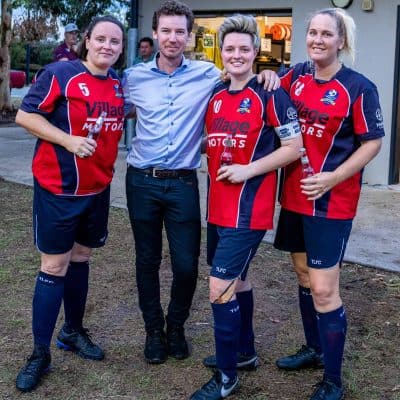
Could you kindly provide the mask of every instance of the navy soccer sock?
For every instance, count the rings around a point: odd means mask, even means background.
[[[78,330],[82,328],[83,319],[85,311],[86,302],[88,291],[89,268],[89,264],[86,260],[85,262],[70,262],[67,273],[65,277],[64,302],[65,323],[67,331],[71,331]]]
[[[43,272],[39,272],[36,283],[32,305],[32,328],[35,346],[37,344],[49,347],[61,305],[64,291],[64,277],[61,277],[47,274]]]
[[[217,367],[227,376],[231,379],[235,378],[237,374],[236,369],[237,355],[240,324],[240,308],[237,300],[234,300],[227,303],[219,304],[212,303],[212,307],[214,318],[214,330]]]
[[[343,356],[347,327],[346,313],[342,305],[341,307],[333,311],[325,313],[318,313],[318,322],[325,364],[324,379],[327,379],[334,383],[340,387],[342,386],[341,377],[341,371]]]
[[[305,287],[299,286],[299,304],[302,320],[305,337],[307,346],[312,347],[317,353],[321,353],[321,346],[319,330],[318,326],[317,313],[314,306],[312,295],[310,289]]]
[[[254,340],[253,321],[253,313],[254,305],[253,294],[253,290],[248,290],[250,291],[238,292],[236,293],[238,302],[240,307],[240,315],[241,321],[239,341],[239,345],[238,349],[240,354],[245,355],[251,356],[255,354]]]

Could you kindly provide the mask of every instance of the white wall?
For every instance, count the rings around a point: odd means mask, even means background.
[[[347,10],[356,22],[357,29],[356,46],[357,50],[355,63],[353,67],[374,82],[378,88],[384,119],[386,136],[383,141],[383,147],[378,156],[367,166],[364,176],[364,181],[370,184],[388,184],[392,117],[392,108],[394,84],[395,45],[397,8],[400,4],[400,0],[374,0],[375,6],[373,12],[366,12],[361,9],[362,0],[354,0],[352,4]],[[311,11],[331,5],[330,1],[324,0],[298,0],[293,9],[293,26],[292,30],[294,39],[292,45],[292,58],[294,62],[304,59],[305,49],[304,38],[305,26],[304,22]]]
[[[375,9],[371,12],[366,12],[361,9],[361,0],[354,0],[351,6],[347,10],[355,20],[357,27],[357,39],[356,43],[357,51],[354,68],[372,80],[378,87],[385,125],[386,136],[383,141],[383,146],[381,152],[365,170],[364,181],[370,184],[387,184],[389,173],[390,143],[391,139],[392,109],[394,78],[395,48],[394,48],[396,29],[397,8],[400,4],[400,0],[375,0]],[[305,33],[305,26],[308,15],[315,10],[326,7],[331,7],[331,2],[327,0],[249,0],[245,3],[241,0],[225,0],[216,2],[215,0],[183,0],[194,10],[231,10],[244,11],[248,9],[274,9],[291,8],[293,17],[292,38],[292,62],[304,61],[306,55],[304,39]],[[161,2],[156,0],[147,0],[141,2],[139,13],[139,36],[151,35],[151,21],[153,12]]]

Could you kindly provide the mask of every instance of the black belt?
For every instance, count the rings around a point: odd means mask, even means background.
[[[153,167],[142,169],[131,166],[128,167],[132,169],[135,171],[140,172],[147,175],[151,175],[153,177],[163,179],[174,178],[178,178],[188,176],[192,174],[194,170],[190,169],[165,169],[154,167]]]

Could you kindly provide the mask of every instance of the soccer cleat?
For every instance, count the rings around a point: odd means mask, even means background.
[[[308,346],[303,345],[299,351],[293,355],[288,356],[280,358],[276,362],[277,367],[281,369],[290,370],[295,370],[307,368],[324,368],[324,364],[323,355],[318,353],[312,348]]]
[[[317,386],[317,387],[311,396],[309,400],[340,400],[344,399],[344,390],[328,380],[322,380]]]
[[[256,370],[259,365],[259,360],[257,354],[256,354],[249,356],[238,353],[237,356],[237,362],[236,367],[238,370],[242,370],[251,371]],[[203,365],[208,368],[217,368],[216,361],[216,357],[214,354],[203,359]]]
[[[188,344],[185,338],[184,331],[184,327],[175,325],[171,325],[167,327],[167,338],[168,354],[172,357],[176,359],[181,360],[189,357],[189,351]]]
[[[190,397],[190,400],[219,400],[224,398],[230,395],[234,391],[238,388],[239,384],[239,380],[237,376],[233,379],[226,378],[219,370],[216,370],[213,377]]]
[[[155,331],[148,332],[146,336],[146,340],[145,344],[144,355],[147,362],[151,364],[160,364],[166,361],[168,356],[167,343],[165,334],[163,330],[153,330]]]
[[[74,352],[81,357],[86,359],[97,360],[102,360],[104,357],[104,353],[102,349],[97,345],[93,343],[91,339],[87,329],[83,328],[75,330],[70,333],[69,334],[66,330],[64,325],[57,337],[56,344],[58,348],[68,351]]]
[[[49,350],[46,346],[39,345],[35,345],[34,350],[32,354],[28,359],[27,363],[20,371],[16,379],[16,388],[23,392],[28,392],[36,388],[40,381],[42,376],[48,372],[50,366],[51,358]]]

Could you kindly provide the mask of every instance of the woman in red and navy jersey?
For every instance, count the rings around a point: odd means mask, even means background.
[[[381,138],[384,134],[382,116],[376,86],[361,74],[343,65],[340,58],[342,51],[353,57],[355,25],[353,19],[342,10],[333,8],[318,11],[310,19],[307,30],[306,45],[310,61],[296,65],[283,74],[281,81],[297,108],[303,140],[314,174],[310,177],[303,177],[301,164],[298,160],[284,169],[281,199],[282,207],[274,247],[290,252],[299,284],[299,300],[306,342],[297,353],[277,360],[277,366],[282,369],[293,370],[309,367],[324,367],[324,377],[312,395],[311,400],[340,400],[344,395],[341,379],[341,369],[347,324],[346,317],[339,291],[339,270],[351,229],[352,221],[355,215],[362,181],[362,171],[365,165],[375,157],[381,146]]]
[[[110,186],[120,138],[123,130],[123,97],[119,79],[111,67],[123,58],[124,27],[116,18],[106,16],[95,18],[90,24],[82,46],[79,60],[50,64],[39,73],[37,80],[25,97],[16,117],[16,122],[38,137],[32,164],[34,180],[33,219],[35,244],[41,254],[41,266],[36,283],[32,307],[32,327],[34,343],[33,353],[17,376],[16,385],[19,390],[26,392],[34,389],[50,365],[50,343],[62,300],[64,301],[65,323],[57,338],[58,347],[76,352],[80,357],[98,360],[104,359],[104,351],[91,341],[86,329],[82,326],[88,290],[89,260],[93,248],[104,246],[107,236],[107,225],[110,196]]]
[[[253,73],[252,66],[260,45],[257,23],[253,17],[239,14],[225,19],[219,30],[219,40],[224,67],[231,76],[231,81],[216,86],[210,99],[206,116],[208,170],[208,197],[207,260],[210,266],[210,300],[214,317],[215,355],[204,359],[205,366],[216,368],[214,376],[191,396],[193,400],[226,398],[238,385],[237,368],[255,369],[259,363],[255,348],[252,322],[253,312],[253,296],[252,287],[247,275],[249,265],[267,229],[271,229],[275,204],[277,169],[299,158],[299,149],[302,144],[300,130],[295,109],[286,92],[282,89],[266,92]],[[232,157],[223,157],[229,150]]]

